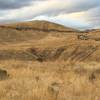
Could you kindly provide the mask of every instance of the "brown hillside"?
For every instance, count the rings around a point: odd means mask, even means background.
[[[0,26],[0,42],[8,42],[12,43],[15,42],[28,41],[26,40],[40,39],[45,37],[51,34],[56,35],[62,34],[69,33],[77,32],[78,31],[70,28],[67,28],[61,25],[45,21],[34,21],[32,22],[26,22],[13,24],[3,25]]]
[[[30,60],[35,60],[48,61],[52,61],[59,60],[57,59],[68,61],[66,60],[75,61],[94,61],[99,62],[100,60],[100,35],[98,30],[87,32],[82,32],[82,33],[73,29],[64,27],[65,26],[60,25],[45,21],[32,21],[34,22],[20,23],[10,25],[0,26],[0,39],[2,47],[0,50],[0,55],[1,55],[0,59],[11,59]],[[7,48],[3,45],[3,44],[7,44]]]

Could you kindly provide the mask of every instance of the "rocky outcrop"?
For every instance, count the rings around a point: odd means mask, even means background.
[[[9,75],[8,74],[6,70],[0,69],[0,80],[4,80],[8,78]]]

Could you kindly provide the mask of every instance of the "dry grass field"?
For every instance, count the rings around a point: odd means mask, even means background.
[[[100,30],[96,30],[81,32],[73,29],[67,28],[64,27],[53,23],[42,21],[36,21],[34,22],[21,23],[10,25],[4,25],[0,26],[0,100],[100,100]]]

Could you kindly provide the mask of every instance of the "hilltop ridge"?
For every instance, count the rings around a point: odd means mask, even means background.
[[[40,31],[44,31],[47,32],[45,31],[50,32],[54,31],[63,32],[68,32],[79,31],[72,28],[66,27],[62,25],[55,23],[47,21],[43,21],[35,20],[37,21],[23,22],[13,24],[1,25],[0,24],[0,28],[16,29],[17,30],[32,30],[36,31],[35,30]]]

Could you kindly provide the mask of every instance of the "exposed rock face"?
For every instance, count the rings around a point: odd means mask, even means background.
[[[83,34],[84,35],[78,35],[78,39],[83,40],[88,40],[90,38],[88,36]]]

